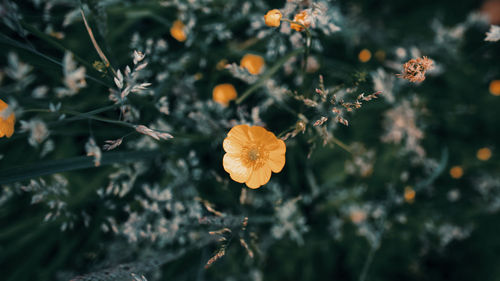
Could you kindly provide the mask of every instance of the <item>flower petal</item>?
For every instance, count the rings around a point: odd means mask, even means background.
[[[270,143],[274,143],[276,140],[276,138],[273,133],[272,133],[268,131],[264,128],[259,126],[252,126],[251,128],[250,126],[249,134],[251,141],[256,142],[264,143],[265,144]]]
[[[283,140],[274,138],[274,141],[270,142],[267,143],[266,148],[268,150],[274,153],[279,154],[285,154],[286,152],[286,146]]]
[[[265,165],[257,169],[254,169],[248,180],[246,181],[246,185],[250,188],[255,189],[265,184],[270,180],[271,174],[271,170],[269,166]]]
[[[248,167],[244,165],[243,164],[240,158],[237,154],[226,153],[223,158],[223,164],[224,170],[230,174],[231,179],[232,179],[237,182],[242,183],[248,180],[249,177],[252,172],[251,168]]]
[[[275,173],[279,173],[283,168],[285,164],[286,160],[285,153],[286,155],[286,147],[285,143],[281,139],[277,139],[274,143],[268,145],[266,148],[270,150],[268,164],[273,172]]]
[[[285,155],[283,154],[275,154],[271,153],[270,156],[268,163],[269,166],[274,173],[279,173],[283,168],[285,164],[286,160]]]
[[[247,125],[237,125],[230,130],[227,135],[227,138],[233,139],[238,142],[242,144],[244,144],[248,142],[250,138],[249,135],[249,131],[250,127]]]
[[[0,99],[0,111],[2,111],[8,107],[8,106],[4,101]]]
[[[224,151],[228,153],[239,154],[242,150],[245,143],[246,142],[242,142],[241,138],[231,137],[227,137],[223,142],[223,147]]]

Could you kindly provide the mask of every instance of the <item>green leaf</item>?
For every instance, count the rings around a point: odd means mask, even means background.
[[[46,161],[24,165],[0,171],[0,184],[5,184],[52,174],[89,168],[94,168],[94,157],[84,156],[76,157],[58,160]],[[118,163],[123,163],[140,161],[152,159],[160,153],[157,151],[136,151],[134,152],[115,152],[103,153],[100,167],[103,166]]]

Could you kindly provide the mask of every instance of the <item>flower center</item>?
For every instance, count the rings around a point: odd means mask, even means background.
[[[269,155],[269,152],[265,149],[264,148],[262,144],[254,144],[252,145],[246,146],[242,152],[241,156],[244,164],[245,165],[249,167],[258,168],[264,165],[266,162]]]
[[[248,153],[248,156],[251,161],[255,161],[259,159],[260,154],[258,148],[251,148]]]

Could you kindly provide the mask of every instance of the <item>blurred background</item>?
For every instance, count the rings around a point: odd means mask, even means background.
[[[6,281],[51,280],[374,280],[500,280],[500,165],[499,156],[500,56],[500,31],[491,26],[500,25],[500,1],[383,1],[360,0],[341,1],[187,0],[144,1],[88,0],[3,0],[0,4],[0,97],[17,116],[14,136],[0,138],[0,276]],[[265,186],[254,190],[232,180],[222,166],[223,141],[229,130],[237,124],[261,125],[279,137],[286,137],[286,165]],[[266,26],[263,17],[270,9],[278,9],[289,20],[305,9],[311,17],[311,45],[306,57],[304,50],[307,46],[307,33],[291,30],[286,21],[276,28]],[[324,90],[339,100],[355,102],[360,94],[381,93],[352,112],[340,107],[348,126],[339,122],[330,102],[321,100],[315,89]],[[397,77],[406,61],[425,56],[433,60],[434,66],[418,84]],[[212,99],[215,85],[232,83],[240,99],[223,105]],[[261,72],[254,75],[239,65],[245,54],[256,54],[266,62]],[[132,126],[141,124],[174,136],[160,141],[135,131]],[[138,87],[123,100],[117,81],[122,75],[124,87]],[[117,144],[111,151],[105,144]],[[95,49],[98,44],[105,59]],[[81,11],[85,13],[87,29]]]

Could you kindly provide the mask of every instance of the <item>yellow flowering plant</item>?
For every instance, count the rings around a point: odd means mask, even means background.
[[[271,172],[278,173],[282,170],[285,164],[285,159],[286,147],[284,142],[276,137],[274,134],[259,126],[237,125],[229,131],[223,143],[223,148],[226,153],[223,159],[224,170],[230,174],[231,179],[237,182],[244,183],[249,187],[253,189],[259,188],[270,180]]]
[[[499,30],[491,0],[460,5],[451,0],[416,2],[402,13],[402,1],[386,0],[380,8],[373,1],[353,0],[221,1],[217,0],[105,1],[1,0],[0,107],[0,276],[7,281],[71,281],[246,280],[323,280],[328,279],[383,280],[433,280],[442,275],[457,281],[495,279],[500,257],[495,256],[498,235],[493,223],[500,213],[498,106],[500,101]],[[464,259],[449,259],[449,254],[475,257],[476,264]],[[491,246],[492,251],[481,251],[482,244]]]

